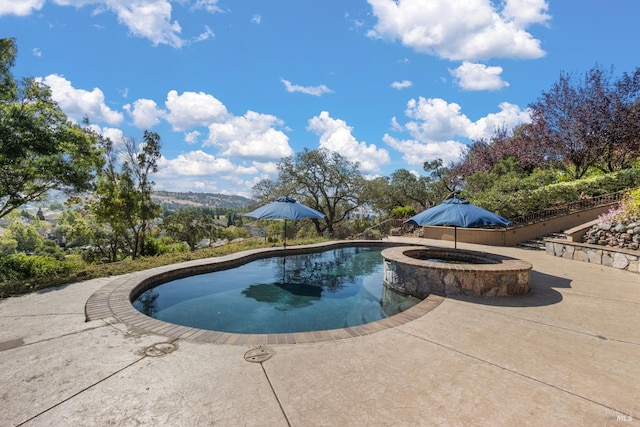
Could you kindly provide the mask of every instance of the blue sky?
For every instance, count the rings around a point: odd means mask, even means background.
[[[298,0],[0,0],[0,37],[16,37],[19,52],[13,75],[39,78],[51,87],[54,98],[71,120],[80,121],[87,115],[95,128],[120,144],[123,137],[141,140],[144,129],[158,132],[162,139],[162,158],[155,178],[156,189],[250,195],[252,186],[261,178],[274,177],[278,160],[307,148],[325,147],[358,162],[366,176],[389,175],[400,167],[422,174],[422,162],[439,158],[447,162],[456,161],[465,145],[476,139],[490,136],[498,126],[512,127],[529,120],[527,107],[557,80],[561,72],[583,73],[595,65],[614,66],[617,73],[633,71],[639,65],[640,1],[634,0],[353,0],[302,1]]]

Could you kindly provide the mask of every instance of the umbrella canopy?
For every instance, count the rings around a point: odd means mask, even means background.
[[[456,234],[454,241],[457,248],[457,227],[470,228],[477,227],[500,226],[505,227],[509,225],[510,221],[494,213],[469,203],[469,202],[454,195],[446,200],[441,204],[428,209],[406,220],[405,223],[414,224],[420,226],[432,225],[435,226],[453,226]]]
[[[295,199],[285,196],[277,199],[276,201],[263,206],[249,213],[245,214],[247,216],[259,219],[285,219],[285,235],[284,246],[286,249],[286,220],[311,219],[319,219],[324,217],[325,215],[318,211],[296,201]]]
[[[249,213],[245,214],[247,216],[259,219],[289,219],[293,220],[304,219],[323,218],[325,215],[320,212],[298,202],[294,199],[287,196],[278,198],[276,201],[263,206]]]

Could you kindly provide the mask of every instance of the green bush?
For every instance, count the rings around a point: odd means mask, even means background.
[[[416,214],[416,212],[414,208],[410,206],[400,206],[391,210],[390,215],[393,218],[407,218],[412,216]]]
[[[67,263],[48,256],[34,255],[27,255],[23,253],[8,255],[0,255],[0,282],[8,282],[26,280],[51,278],[68,275],[74,266]]]
[[[508,218],[527,214],[550,208],[566,205],[585,197],[592,197],[616,192],[640,186],[640,168],[633,168],[602,175],[596,175],[580,180],[556,183],[535,188],[528,188],[517,191],[506,191],[500,188],[493,188],[474,194],[462,194],[471,202]]]

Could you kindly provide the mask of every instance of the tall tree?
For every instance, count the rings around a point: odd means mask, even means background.
[[[640,69],[636,69],[633,74],[624,74],[621,78],[616,80],[613,75],[613,68],[606,70],[597,65],[579,77],[563,72],[557,82],[535,102],[529,106],[532,112],[532,123],[540,140],[548,149],[550,157],[572,177],[576,179],[583,177],[590,167],[597,167],[607,172],[628,166],[640,153],[640,149],[637,105],[640,98]]]
[[[118,241],[123,240],[131,257],[135,258],[141,255],[145,234],[152,219],[156,218],[160,215],[161,209],[151,198],[153,183],[150,176],[157,171],[157,161],[160,156],[160,137],[157,133],[145,131],[143,143],[139,144],[129,138],[125,139],[124,149],[123,153],[116,153],[111,142],[104,139],[107,153],[106,167],[101,171],[96,192],[98,199],[92,204],[92,210],[98,221],[109,226],[104,232],[111,235],[112,241],[110,245],[112,249],[110,257],[113,261],[118,257],[114,251],[121,246]],[[117,159],[122,159],[121,165]]]
[[[51,91],[47,86],[32,79],[23,79],[20,84],[16,83],[10,71],[15,61],[16,48],[14,39],[0,39],[0,218],[26,203],[44,199],[50,190],[60,190],[70,193],[89,190],[93,187],[96,171],[102,164],[102,157],[97,135],[92,131],[70,122],[51,97]]]
[[[417,176],[406,169],[400,169],[393,172],[390,177],[389,186],[390,196],[393,201],[393,207],[404,206],[409,206],[418,207],[422,210],[429,206],[429,192],[427,187],[428,179],[424,177]]]
[[[303,203],[325,214],[325,218],[321,220],[313,219],[317,234],[322,235],[325,231],[332,237],[338,224],[348,218],[349,214],[365,204],[365,180],[360,171],[358,163],[353,163],[338,153],[321,148],[313,150],[306,149],[302,152],[290,157],[282,159],[278,166],[278,181],[256,185],[263,195],[265,190],[270,189],[278,192],[271,195],[271,201],[279,196],[288,194]]]

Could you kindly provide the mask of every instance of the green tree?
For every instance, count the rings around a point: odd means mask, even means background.
[[[280,196],[288,194],[304,204],[323,213],[326,217],[321,220],[316,219],[312,220],[316,229],[316,234],[321,235],[325,232],[333,236],[337,225],[349,217],[350,213],[367,203],[365,190],[366,182],[359,169],[359,164],[351,162],[345,157],[337,153],[320,148],[315,150],[306,149],[302,152],[290,157],[282,159],[278,165],[278,181],[274,182],[258,184],[258,189],[262,195],[266,194],[265,188],[270,190],[269,199],[273,200]]]
[[[393,201],[394,208],[400,206],[412,205],[424,209],[429,206],[429,192],[427,187],[428,179],[416,175],[405,169],[399,169],[392,173],[390,178],[389,187],[390,195]]]
[[[16,249],[18,252],[31,253],[35,252],[36,248],[42,243],[43,239],[34,227],[25,225],[20,221],[14,221],[7,227],[8,239],[14,239],[17,243]]]
[[[16,48],[14,39],[0,39],[0,218],[27,203],[44,199],[50,189],[60,190],[70,193],[92,189],[96,170],[102,165],[102,157],[95,133],[70,122],[51,97],[51,91],[47,86],[32,79],[23,79],[20,84],[16,83],[10,71],[15,62]]]
[[[212,231],[213,216],[206,213],[204,210],[191,207],[181,208],[164,218],[163,223],[163,228],[169,236],[178,241],[185,242],[189,247],[191,251],[195,250],[198,244],[203,239],[208,237],[211,241],[215,236],[215,225]]]
[[[157,161],[160,156],[160,137],[157,133],[145,131],[143,143],[139,144],[129,138],[125,139],[125,148],[123,153],[116,153],[111,142],[107,140],[103,140],[107,155],[106,167],[100,172],[96,192],[99,199],[92,204],[92,211],[99,224],[105,224],[100,234],[109,241],[111,261],[117,259],[117,251],[123,246],[127,247],[129,255],[134,259],[143,254],[141,250],[144,246],[144,237],[151,221],[159,216],[162,208],[151,199],[153,183],[150,176],[157,171]],[[120,157],[123,163],[117,162]]]

